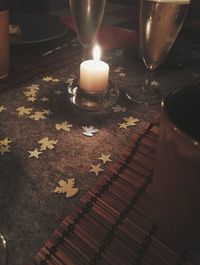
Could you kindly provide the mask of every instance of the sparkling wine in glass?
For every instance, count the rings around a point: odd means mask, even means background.
[[[107,0],[69,0],[70,6],[71,11],[75,25],[77,35],[80,42],[83,48],[83,60],[84,60],[88,59],[90,51],[91,48],[94,42],[103,17],[106,1]]]
[[[157,100],[161,100],[161,95],[160,91],[154,91],[151,85],[153,70],[157,68],[163,61],[167,55],[175,40],[180,30],[183,23],[189,6],[190,0],[141,0],[140,9],[140,41],[141,53],[146,69],[146,74],[145,81],[140,94],[140,99],[135,101],[141,102],[145,102],[157,99]]]

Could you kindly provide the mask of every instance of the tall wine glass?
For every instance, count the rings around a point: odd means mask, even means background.
[[[142,87],[140,95],[139,102],[144,102],[153,100],[161,98],[161,93],[156,94],[151,85],[153,71],[162,63],[168,53],[174,42],[180,30],[183,23],[189,6],[190,0],[141,0],[140,7],[140,41],[141,53],[146,69],[146,74],[145,81]]]
[[[95,40],[96,35],[101,23],[103,17],[106,1],[107,0],[69,0],[70,7],[73,18],[75,25],[76,32],[79,40],[83,48],[83,60],[84,60],[88,59],[90,52],[90,50]]]

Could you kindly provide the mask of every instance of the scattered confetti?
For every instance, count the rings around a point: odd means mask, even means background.
[[[27,97],[27,101],[33,102],[37,100],[37,98],[35,97]]]
[[[100,167],[102,165],[99,164],[95,165],[91,164],[91,170],[90,168],[89,172],[95,173],[96,176],[98,176],[99,172],[105,171]]]
[[[25,106],[21,106],[15,110],[19,112],[19,116],[28,115],[31,113],[32,109],[33,108],[27,108]]]
[[[128,117],[123,118],[123,119],[126,123],[128,126],[135,126],[137,122],[138,124],[139,121],[140,120],[131,116],[130,116]]]
[[[0,106],[0,112],[5,111],[7,108],[3,106]]]
[[[69,123],[66,121],[65,121],[60,124],[56,124],[56,130],[59,130],[57,131],[62,130],[69,132],[73,126],[73,125]]]
[[[57,95],[61,95],[62,93],[62,91],[60,90],[56,90],[54,93]]]
[[[101,155],[102,156],[97,159],[102,160],[103,164],[106,164],[108,162],[112,162],[112,160],[110,158],[110,154],[106,155],[105,154],[101,154]]]
[[[33,84],[31,85],[27,87],[26,88],[28,92],[28,90],[31,91],[39,91],[39,85],[37,84]]]
[[[127,117],[124,117],[123,120],[125,122],[121,123],[118,123],[120,129],[126,129],[130,126],[136,126],[137,124],[140,120],[131,116]]]
[[[82,127],[83,131],[83,135],[91,137],[96,133],[100,131],[99,130],[95,128],[93,127],[95,126],[84,126]]]
[[[30,116],[29,117],[34,120],[37,121],[46,119],[48,118],[44,115],[47,114],[43,111],[36,111],[35,113]]]
[[[50,100],[46,97],[43,97],[39,100],[43,102],[48,102]]]
[[[72,78],[68,78],[66,82],[69,84],[74,80],[74,77],[70,77]]]
[[[63,180],[61,180],[58,182],[58,186],[55,188],[54,193],[66,193],[66,198],[68,198],[72,197],[77,194],[79,190],[78,188],[74,188],[75,184],[75,179],[68,179],[67,181]]]
[[[9,148],[10,148],[9,143],[13,142],[11,141],[7,138],[3,139],[5,140],[0,140],[0,152],[2,157],[5,153],[10,152],[11,152]]]
[[[152,87],[156,87],[160,85],[160,83],[158,81],[154,80],[152,82],[151,80],[151,85]]]
[[[118,123],[120,129],[127,129],[128,127],[128,125],[124,122],[122,123]]]
[[[23,94],[27,97],[27,101],[29,101],[33,102],[37,99],[36,97],[39,89],[39,85],[35,84],[31,84],[33,85],[26,87],[26,91],[23,92]]]
[[[34,157],[38,159],[40,154],[43,152],[38,151],[37,147],[36,149],[32,151],[27,151],[30,153],[29,158]]]
[[[48,109],[43,109],[42,112],[47,115],[49,115],[53,112]]]
[[[4,154],[5,153],[10,152],[9,147],[10,146],[5,146],[1,145],[0,148],[0,152],[2,157]]]
[[[40,146],[40,150],[43,151],[49,149],[54,149],[56,144],[57,144],[58,141],[56,140],[51,140],[47,137],[42,138],[40,141],[37,142],[42,146]]]
[[[47,77],[43,77],[42,80],[43,81],[48,82],[52,81],[53,82],[59,82],[59,79],[51,77],[52,76],[45,76]]]
[[[116,112],[126,112],[127,108],[126,110],[126,107],[121,107],[120,105],[116,105],[112,107],[113,111]]]
[[[120,77],[125,77],[126,75],[127,74],[122,72],[120,73],[119,74]]]

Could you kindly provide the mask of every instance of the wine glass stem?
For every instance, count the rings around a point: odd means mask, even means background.
[[[151,89],[152,91],[152,84],[154,73],[155,72],[151,69],[146,67],[145,76],[143,87],[143,93],[146,93],[147,91],[147,94],[149,90],[149,93]]]
[[[83,46],[82,61],[84,61],[88,60],[92,58],[92,50],[91,52],[92,48],[92,45],[85,45]]]

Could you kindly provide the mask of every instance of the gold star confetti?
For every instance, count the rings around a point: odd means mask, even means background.
[[[41,151],[49,149],[54,149],[56,144],[57,144],[58,141],[56,140],[51,140],[47,137],[42,138],[40,141],[37,142],[41,145],[40,149]]]
[[[35,97],[27,97],[27,101],[33,102],[37,100],[37,98]]]
[[[91,172],[95,173],[96,176],[98,176],[99,172],[105,171],[100,167],[100,164],[95,165],[91,164],[91,169],[88,171]]]
[[[137,122],[138,124],[139,121],[140,120],[131,116],[130,116],[128,117],[123,118],[123,119],[126,123],[128,126],[135,126]]]
[[[57,95],[61,95],[62,93],[62,91],[60,90],[56,90],[54,93]]]
[[[116,105],[112,107],[113,111],[116,112],[126,112],[126,107],[121,107],[120,105]]]
[[[58,131],[62,129],[63,130],[69,132],[73,126],[73,125],[69,123],[66,121],[65,121],[60,124],[56,124],[56,130],[58,130]]]
[[[61,180],[58,182],[58,186],[55,188],[54,193],[66,193],[66,198],[68,198],[72,197],[77,194],[79,190],[78,188],[74,188],[75,184],[75,179],[68,179],[67,181]]]
[[[39,89],[39,85],[37,84],[33,84],[31,85],[27,87],[26,86],[27,91],[38,91]]]
[[[42,80],[43,81],[47,82],[52,81],[53,78],[50,76],[45,76],[47,77],[43,77]]]
[[[0,106],[0,112],[5,111],[7,108],[3,106]]]
[[[9,147],[10,146],[5,146],[1,145],[0,148],[0,152],[2,157],[4,154],[5,153],[10,152]]]
[[[127,129],[128,125],[128,124],[124,122],[122,123],[118,123],[120,129]]]
[[[45,115],[44,111],[36,111],[33,115],[29,116],[30,118],[36,121],[47,119],[47,117]]]
[[[48,102],[50,100],[46,97],[43,97],[39,100],[43,102]]]
[[[34,157],[38,159],[40,154],[43,152],[38,151],[37,147],[36,149],[32,151],[27,151],[30,153],[29,158]]]
[[[48,109],[43,109],[42,112],[47,115],[49,115],[53,112]]]
[[[22,116],[27,114],[28,115],[31,113],[32,109],[33,108],[27,108],[25,106],[21,106],[15,110],[19,112],[19,116]]]
[[[56,78],[53,78],[52,81],[55,82],[59,82],[60,80]]]
[[[0,146],[9,146],[7,145],[13,141],[8,140],[8,138],[3,139],[5,140],[0,140]]]
[[[69,85],[74,79],[74,77],[70,78],[69,79],[68,77],[67,82]]]
[[[97,159],[102,160],[103,164],[106,164],[108,162],[112,162],[112,160],[110,158],[110,154],[106,155],[105,154],[101,154],[101,155],[102,156]]]
[[[99,130],[95,128],[93,127],[95,126],[83,126],[82,129],[83,129],[83,133],[82,134],[86,136],[92,137],[95,133],[99,132]]]
[[[27,97],[36,97],[37,93],[37,91],[33,90],[35,91],[24,91],[23,94]]]

